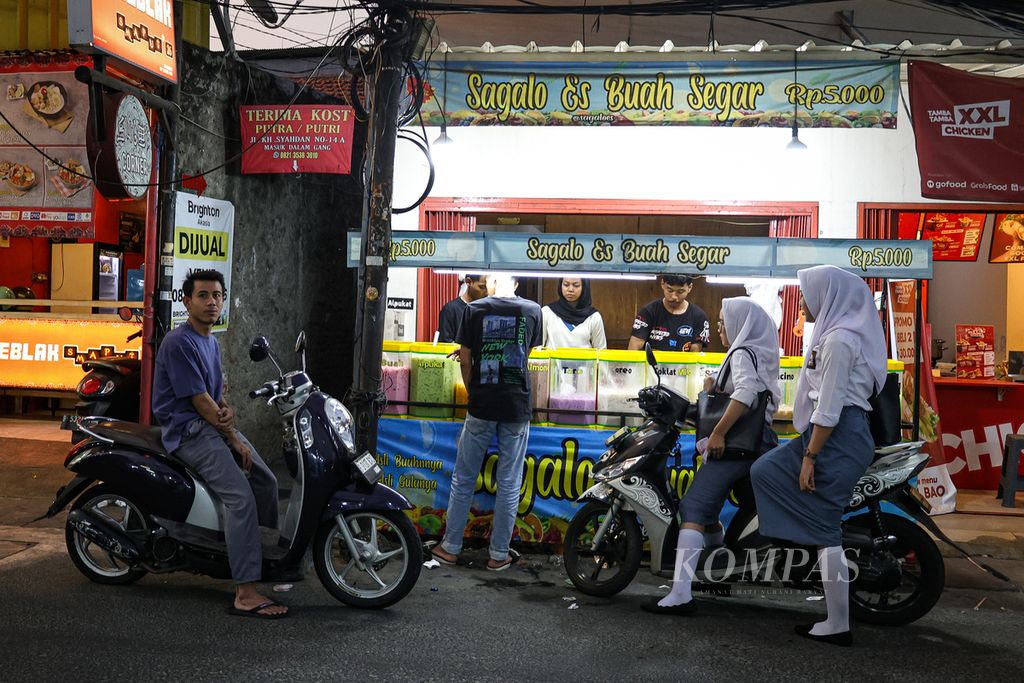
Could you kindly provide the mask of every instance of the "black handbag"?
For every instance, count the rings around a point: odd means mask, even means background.
[[[870,428],[876,447],[882,447],[897,443],[902,440],[901,427],[901,412],[899,402],[900,387],[898,374],[888,373],[881,392],[875,391],[869,400],[871,411],[869,415]]]
[[[759,457],[764,441],[764,431],[766,427],[765,415],[772,392],[765,390],[758,394],[754,404],[747,409],[725,436],[725,452],[722,459],[752,459]],[[697,441],[709,437],[723,416],[731,401],[731,395],[722,391],[731,368],[731,354],[730,361],[722,367],[717,381],[710,391],[701,391],[698,397],[698,414]],[[750,349],[741,348],[737,351],[746,351],[750,355],[757,369],[757,358]]]

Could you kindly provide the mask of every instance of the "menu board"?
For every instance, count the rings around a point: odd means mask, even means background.
[[[995,375],[994,326],[986,325],[963,325],[957,324],[955,328],[956,340],[956,361],[957,377],[963,379],[993,379]]]
[[[995,226],[992,239],[989,258],[989,263],[1024,263],[1024,214],[995,214]]]
[[[89,103],[87,88],[75,79],[74,70],[84,58],[43,56],[28,65],[16,60],[0,59],[0,163],[0,235],[60,237],[91,237],[93,233],[92,213],[94,201],[93,185],[85,145]],[[45,153],[45,157],[25,141],[22,135]]]
[[[982,213],[910,212],[902,212],[899,217],[899,239],[912,239],[930,240],[933,245],[933,261],[975,261],[978,256],[986,215]]]

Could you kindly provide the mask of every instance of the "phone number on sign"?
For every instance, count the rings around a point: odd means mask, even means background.
[[[319,152],[275,152],[272,158],[279,159],[319,159]]]

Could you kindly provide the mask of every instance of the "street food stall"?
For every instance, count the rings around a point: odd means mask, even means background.
[[[118,306],[142,307],[145,230],[151,203],[147,191],[119,200],[106,199],[95,187],[87,146],[87,126],[90,110],[88,88],[73,76],[77,66],[92,67],[93,57],[66,50],[34,53],[7,53],[0,55],[0,203],[0,392],[9,397],[61,399],[69,396],[83,376],[83,361],[113,354],[140,355],[141,340],[126,341],[142,324],[118,317]],[[6,402],[5,409],[21,410],[15,403]]]
[[[622,426],[637,425],[640,415],[626,399],[659,379],[694,401],[705,377],[716,372],[725,357],[722,353],[657,352],[660,379],[647,366],[643,352],[618,349],[535,349],[529,359],[534,415],[528,446],[516,533],[521,541],[559,545],[572,511],[572,502],[592,484],[590,473],[609,436]],[[681,244],[702,263],[689,266],[702,274],[793,279],[798,269],[827,262],[868,277],[921,279],[931,277],[931,243],[816,239],[738,238],[723,241],[691,236],[628,237],[634,241],[647,239],[674,246],[665,262],[626,263],[621,257],[622,234],[573,235],[574,243],[582,246],[555,265],[535,255],[546,252],[537,245],[566,243],[567,235],[528,236],[511,234],[394,232],[394,266],[450,268],[455,264],[468,271],[513,270],[523,275],[614,274],[677,272]],[[416,508],[410,513],[424,534],[438,534],[443,527],[464,402],[455,345],[385,341],[382,358],[381,390],[388,400],[378,430],[378,458],[388,482],[410,498]],[[483,537],[489,530],[497,453],[491,452],[484,463],[466,534]],[[783,357],[780,378],[785,394],[775,425],[783,438],[791,437],[792,397],[803,359]],[[682,496],[700,463],[694,459],[695,439],[692,432],[681,435],[678,459],[669,474],[671,484]],[[349,254],[359,254],[359,234],[349,234]],[[727,504],[722,521],[727,523],[736,509]],[[893,361],[889,371],[901,374],[904,364]],[[593,259],[594,252],[609,257],[605,260]]]

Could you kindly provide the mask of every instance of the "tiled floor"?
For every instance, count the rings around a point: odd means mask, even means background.
[[[67,433],[59,429],[60,423],[59,419],[28,419],[0,418],[0,437],[35,440],[68,442],[69,438]]]

